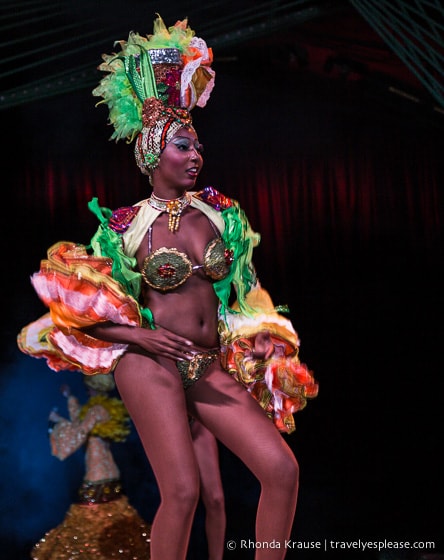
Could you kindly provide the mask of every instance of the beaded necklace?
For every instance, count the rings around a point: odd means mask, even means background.
[[[183,211],[191,202],[191,197],[186,191],[182,196],[175,199],[166,200],[158,197],[153,194],[148,198],[148,204],[157,210],[168,213],[168,231],[175,232],[179,229],[180,218]]]

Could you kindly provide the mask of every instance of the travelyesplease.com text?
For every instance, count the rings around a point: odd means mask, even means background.
[[[248,549],[279,549],[283,548],[288,550],[315,549],[326,552],[330,550],[352,550],[363,551],[372,549],[377,551],[392,549],[402,549],[435,550],[435,541],[395,541],[386,539],[380,540],[352,540],[348,541],[342,540],[325,539],[321,541],[310,541],[288,540],[282,542],[274,540],[264,542],[260,542],[249,539],[228,540],[225,547],[229,550]]]

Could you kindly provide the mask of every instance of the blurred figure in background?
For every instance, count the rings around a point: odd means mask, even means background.
[[[113,442],[124,442],[130,432],[130,419],[122,400],[107,395],[116,388],[112,375],[99,374],[95,376],[84,376],[84,381],[88,388],[89,400],[82,406],[66,384],[60,388],[67,400],[69,419],[52,410],[49,417],[49,433],[52,455],[63,461],[83,446],[85,450],[85,474],[78,492],[78,499],[70,507],[62,523],[48,532],[34,547],[31,554],[33,560],[58,560],[76,558],[107,560],[118,558],[132,560],[149,558],[150,528],[129,503],[122,490],[119,469],[112,455],[111,446]]]

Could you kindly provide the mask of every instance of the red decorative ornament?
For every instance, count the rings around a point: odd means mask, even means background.
[[[165,278],[169,278],[173,277],[176,273],[176,268],[170,263],[166,263],[160,266],[159,266],[157,270],[160,277]]]

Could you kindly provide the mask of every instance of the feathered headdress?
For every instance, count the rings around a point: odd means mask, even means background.
[[[187,19],[178,22],[167,29],[161,17],[157,14],[152,35],[144,37],[135,32],[130,32],[128,40],[115,42],[120,46],[121,52],[101,55],[104,61],[98,68],[107,74],[93,91],[93,95],[104,99],[98,103],[106,103],[109,110],[109,122],[115,127],[111,139],[117,140],[124,139],[130,144],[136,137],[135,154],[137,163],[143,173],[148,174],[157,166],[159,157],[166,144],[179,129],[185,126],[191,126],[192,121],[190,112],[195,106],[204,107],[214,86],[215,72],[211,69],[212,53],[203,39],[196,37],[194,32],[188,25]]]

